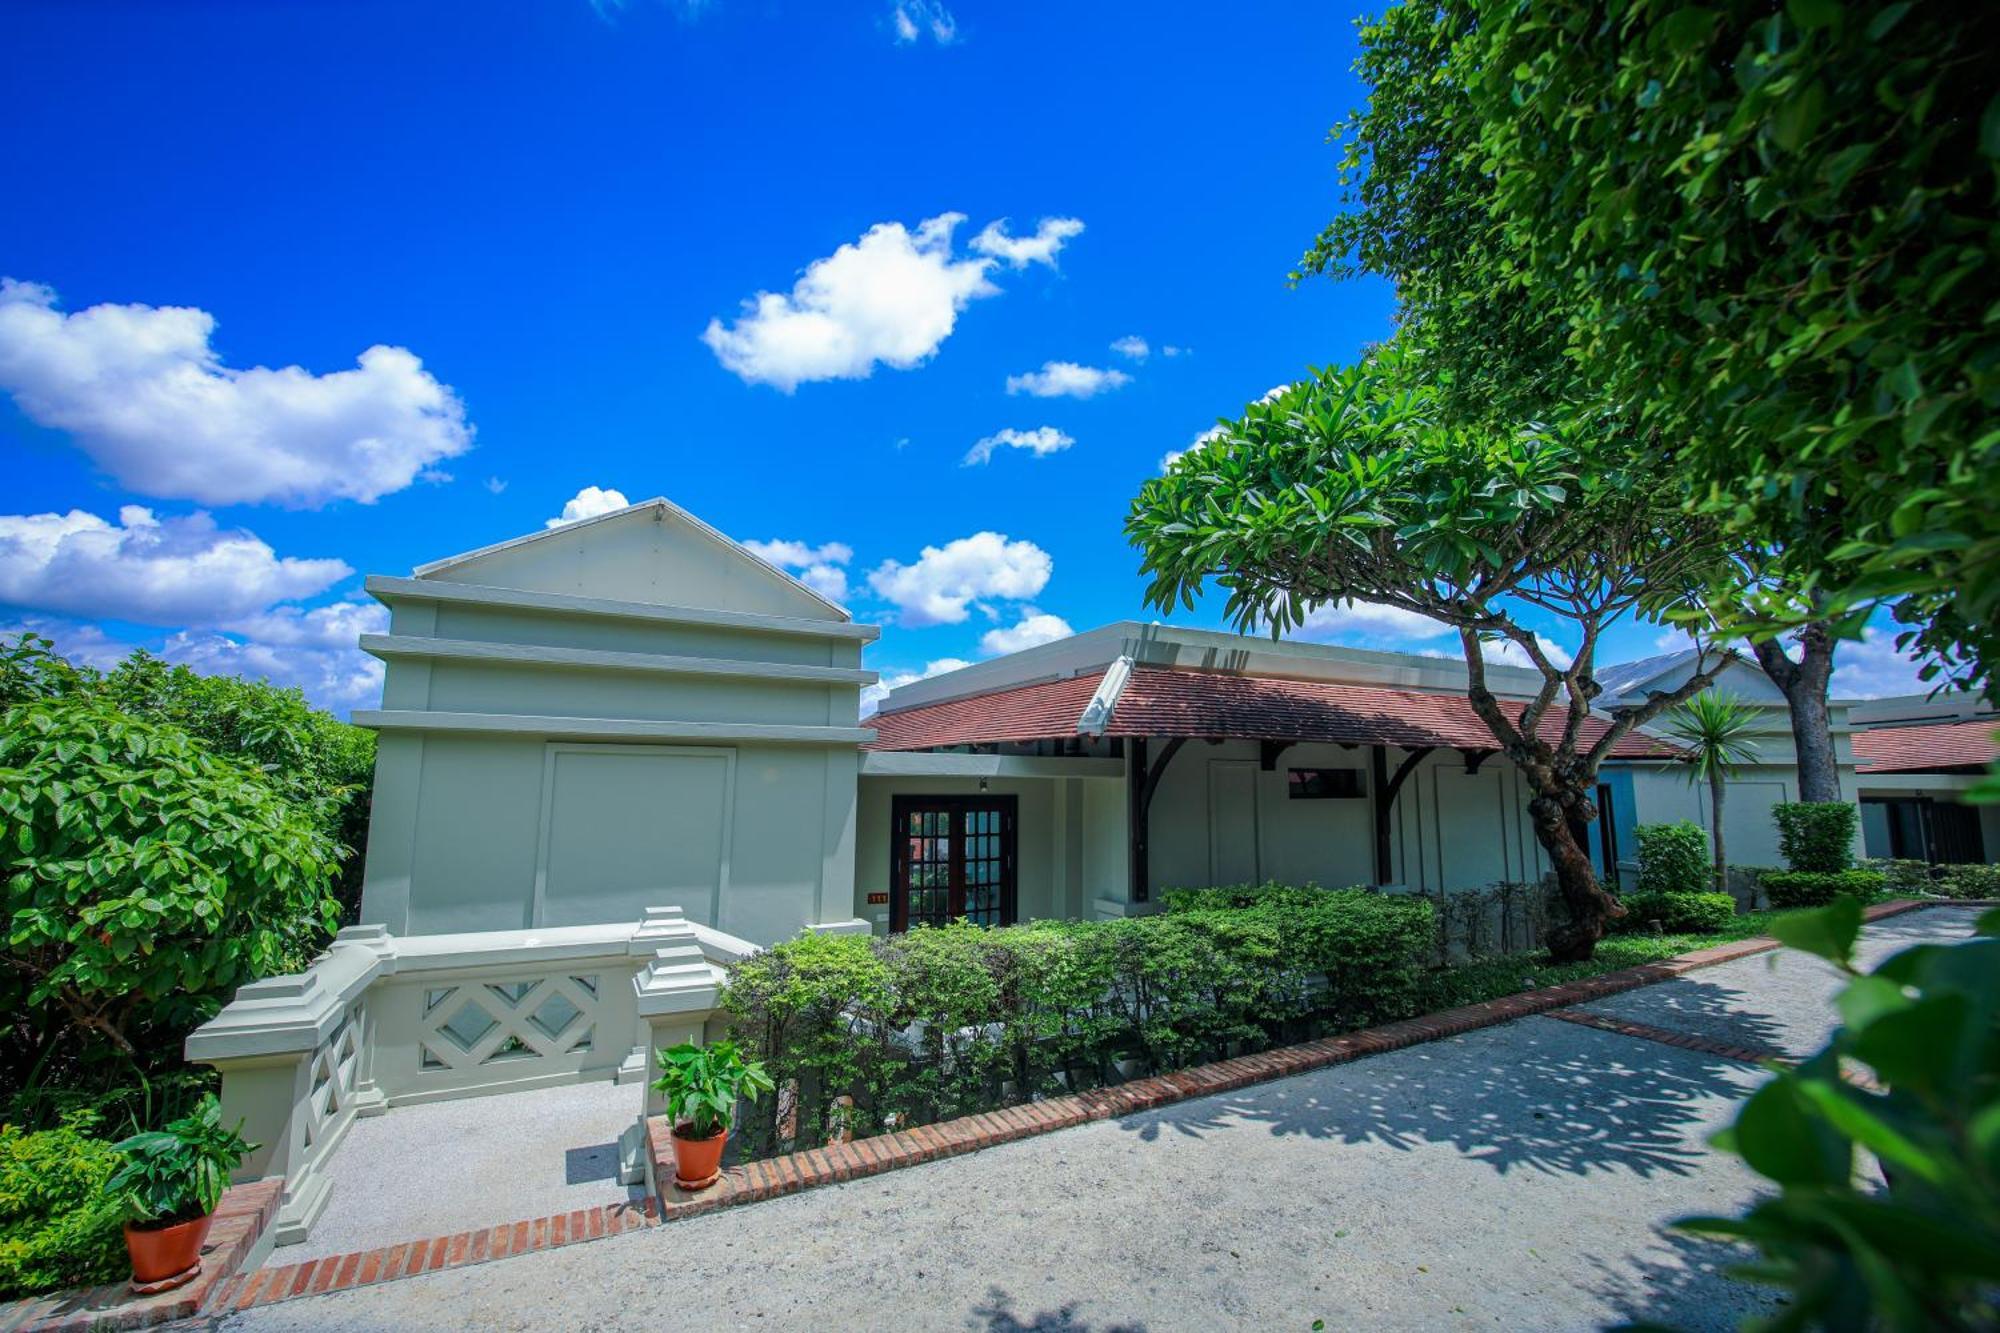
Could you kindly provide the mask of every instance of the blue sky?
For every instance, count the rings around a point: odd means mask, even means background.
[[[351,641],[379,617],[358,582],[533,529],[612,490],[634,501],[661,493],[797,569],[885,628],[869,663],[894,679],[1145,612],[1136,556],[1119,533],[1127,500],[1167,453],[1307,366],[1343,361],[1390,330],[1391,293],[1379,283],[1287,285],[1286,272],[1336,203],[1328,127],[1360,100],[1350,15],[1327,5],[993,4],[975,0],[712,0],[539,4],[18,4],[0,12],[11,77],[0,85],[0,166],[15,198],[0,220],[0,418],[0,628],[34,627],[96,661],[140,643],[205,669],[267,673],[342,711],[372,704],[379,677]],[[1416,651],[1453,646],[1407,618],[1365,610],[1327,615],[1317,638]],[[1881,640],[1853,650],[1848,692],[1905,688]],[[1655,652],[1659,631],[1634,625],[1613,637],[1606,660]]]

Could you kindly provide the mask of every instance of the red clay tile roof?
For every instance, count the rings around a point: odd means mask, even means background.
[[[1099,671],[1067,679],[1040,683],[877,714],[862,723],[877,730],[877,739],[863,748],[874,750],[912,750],[973,743],[1018,741],[1075,736],[1077,723],[1105,673]]]
[[[1896,727],[1881,727],[1854,733],[1852,740],[1858,771],[1867,773],[1904,772],[1984,766],[2000,758],[2000,740],[1996,740],[2000,719],[1988,718],[1979,720]]]
[[[1492,735],[1463,696],[1407,690],[1194,671],[1135,668],[1121,693],[1106,730],[1106,735],[1243,738],[1487,749],[1496,748]],[[1104,673],[1100,673],[877,714],[867,723],[879,732],[870,749],[897,750],[1070,736]],[[1672,757],[1674,748],[1635,731],[1622,737],[1611,753],[1620,758]],[[1584,724],[1586,745],[1604,733],[1607,723],[1594,718]],[[1552,741],[1561,733],[1561,719],[1545,717],[1541,732]],[[1517,717],[1522,703],[1502,704]]]

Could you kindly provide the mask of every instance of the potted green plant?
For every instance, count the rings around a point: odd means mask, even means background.
[[[704,1047],[687,1042],[658,1052],[662,1075],[652,1086],[665,1096],[675,1154],[677,1187],[690,1191],[708,1188],[717,1181],[736,1103],[741,1096],[754,1102],[762,1093],[773,1091],[775,1084],[760,1062],[745,1062],[735,1041],[721,1040]]]
[[[208,1093],[190,1113],[156,1130],[136,1134],[114,1145],[125,1160],[105,1184],[106,1193],[118,1200],[125,1214],[124,1234],[131,1261],[133,1291],[143,1294],[171,1289],[192,1280],[200,1270],[200,1254],[229,1175],[255,1146],[245,1141],[237,1128],[223,1128],[219,1101]]]

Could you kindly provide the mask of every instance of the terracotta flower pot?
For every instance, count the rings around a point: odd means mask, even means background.
[[[132,1268],[131,1286],[136,1293],[145,1294],[172,1289],[192,1280],[200,1272],[202,1247],[213,1223],[213,1214],[209,1214],[190,1220],[159,1225],[126,1222],[123,1229]]]
[[[720,1175],[722,1158],[728,1138],[728,1130],[724,1128],[708,1138],[692,1138],[692,1122],[685,1121],[673,1127],[672,1137],[676,1167],[675,1184],[683,1190],[694,1191],[705,1189],[715,1184]]]

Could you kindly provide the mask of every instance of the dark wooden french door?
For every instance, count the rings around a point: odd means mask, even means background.
[[[976,925],[1009,925],[1016,921],[1016,847],[1017,799],[1010,795],[938,796],[894,796],[892,805],[891,888],[891,930],[900,932],[919,925],[942,925],[962,917]]]

